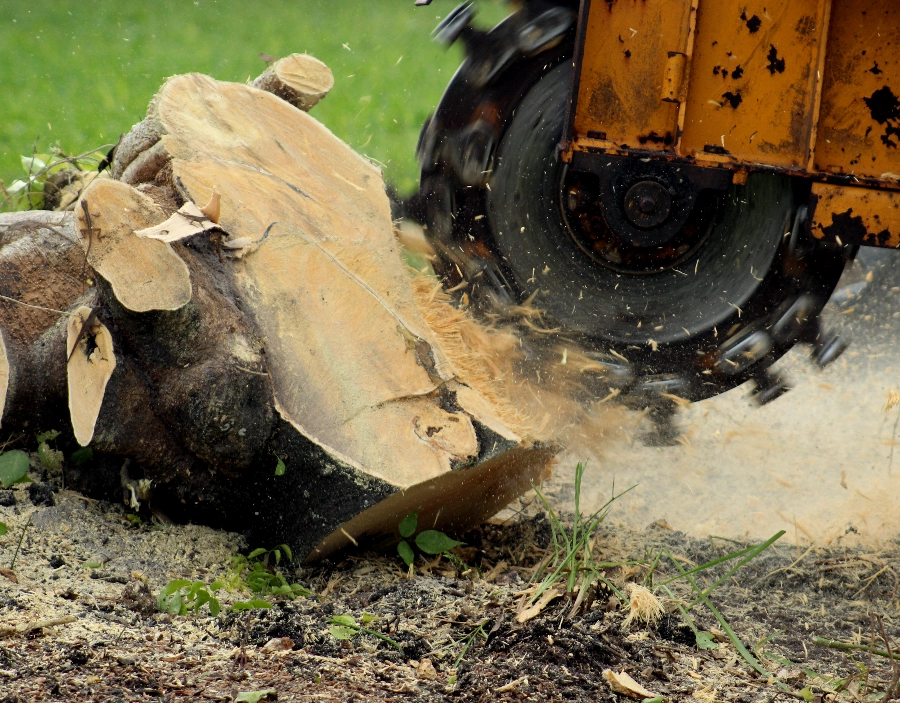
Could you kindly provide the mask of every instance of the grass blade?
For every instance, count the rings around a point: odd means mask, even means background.
[[[784,535],[785,531],[781,530],[763,543],[754,548],[739,562],[730,569],[727,573],[702,592],[702,595],[708,595],[720,585],[733,575],[739,569],[750,561]],[[688,610],[692,609],[702,599],[699,597],[688,606]]]

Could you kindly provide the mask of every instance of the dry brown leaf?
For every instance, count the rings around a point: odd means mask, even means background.
[[[657,697],[657,694],[650,692],[625,672],[616,673],[608,669],[602,671],[602,675],[613,692],[622,694],[634,699],[641,700]]]
[[[19,583],[17,578],[14,572],[8,569],[4,568],[0,568],[0,575],[17,584]]]
[[[517,615],[516,619],[518,623],[523,623],[535,617],[551,602],[563,594],[552,587],[544,592],[537,602]]]

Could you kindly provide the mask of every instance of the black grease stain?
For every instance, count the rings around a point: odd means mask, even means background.
[[[900,139],[900,101],[887,85],[875,91],[869,98],[863,99],[869,109],[873,120],[885,126],[885,132],[880,138],[887,147],[896,148],[899,143],[894,139]]]
[[[739,64],[733,71],[731,75],[732,79],[739,79],[743,76],[744,70]]]
[[[626,49],[624,53],[624,55],[626,59],[631,58],[631,54],[632,55],[630,50]]]
[[[768,63],[767,68],[773,76],[777,72],[782,74],[785,70],[785,62],[784,58],[779,58],[777,50],[774,45],[770,45],[770,49],[767,55]]]
[[[751,16],[753,17],[748,18],[745,10],[741,15],[741,19],[745,22],[751,34],[756,33],[760,29],[762,22],[760,18],[756,15]]]
[[[802,37],[808,37],[814,33],[817,27],[816,22],[816,18],[812,16],[803,16],[798,21],[795,27],[795,32]]]
[[[722,98],[728,102],[733,109],[737,109],[741,103],[743,99],[740,92],[732,92],[730,91],[723,94]]]
[[[674,140],[671,132],[666,132],[663,136],[654,131],[651,131],[650,134],[638,136],[638,140],[640,144],[644,145],[648,143],[661,144],[668,146],[672,144]]]
[[[862,244],[868,235],[868,233],[861,216],[853,216],[851,207],[846,212],[838,214],[832,212],[832,224],[827,226],[819,225],[825,240],[839,241],[845,244],[857,245]]]
[[[876,61],[873,66],[872,68],[868,69],[868,72],[872,73],[876,75],[883,73],[883,72],[879,67],[877,61]]]

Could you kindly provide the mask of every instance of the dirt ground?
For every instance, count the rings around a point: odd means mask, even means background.
[[[900,543],[890,540],[871,550],[834,541],[828,548],[799,548],[779,541],[716,588],[710,597],[743,644],[756,653],[769,676],[754,672],[734,647],[709,609],[701,604],[689,611],[698,628],[711,634],[717,648],[702,651],[676,608],[694,600],[684,579],[670,583],[674,599],[659,590],[666,613],[656,625],[623,625],[627,609],[604,587],[587,610],[570,618],[571,600],[553,600],[537,617],[520,624],[516,619],[536,567],[551,547],[550,523],[527,496],[518,515],[474,530],[452,560],[418,561],[412,578],[396,554],[348,554],[341,561],[297,569],[289,576],[313,590],[316,597],[274,601],[273,609],[227,613],[227,604],[247,594],[223,595],[223,613],[179,616],[157,613],[155,594],[173,578],[198,579],[208,583],[226,571],[232,556],[247,546],[239,535],[202,527],[130,522],[122,506],[93,501],[72,492],[19,488],[0,495],[0,518],[10,529],[0,540],[0,567],[8,568],[27,524],[14,568],[0,574],[0,701],[234,701],[243,693],[273,689],[279,701],[407,700],[412,701],[616,701],[629,699],[611,691],[602,672],[626,672],[653,694],[670,701],[882,700],[891,679],[900,673],[884,656],[817,646],[814,638],[885,649],[881,625],[892,649],[900,649]],[[660,522],[639,531],[614,527],[616,506],[592,543],[596,559],[623,565],[605,568],[606,579],[616,588],[643,579],[662,546],[686,569],[733,552],[746,545],[722,538],[692,539]],[[349,615],[403,648],[366,633],[341,641],[329,633],[329,617]],[[706,588],[725,572],[722,565],[698,574],[698,586]],[[665,557],[654,569],[654,584],[677,572]],[[52,618],[72,621],[54,626],[34,627]]]

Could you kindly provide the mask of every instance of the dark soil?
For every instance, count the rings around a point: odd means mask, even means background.
[[[894,673],[887,659],[864,651],[848,652],[816,645],[813,637],[885,648],[881,627],[893,649],[900,640],[897,616],[900,549],[895,541],[869,548],[838,544],[815,548],[776,543],[717,587],[709,596],[745,646],[755,651],[769,676],[754,671],[728,639],[723,626],[702,603],[689,611],[697,627],[712,634],[717,649],[701,651],[675,605],[692,602],[691,587],[682,579],[669,584],[678,601],[657,589],[667,613],[656,625],[623,628],[625,608],[608,587],[597,591],[591,607],[571,618],[572,601],[564,597],[552,601],[537,617],[520,624],[515,618],[532,591],[531,576],[551,545],[549,524],[542,514],[484,526],[468,535],[451,562],[446,558],[418,561],[412,578],[395,555],[358,554],[297,571],[290,577],[315,591],[318,597],[274,601],[272,609],[183,617],[156,613],[156,592],[172,578],[200,579],[207,583],[226,571],[230,556],[243,546],[236,535],[193,526],[133,525],[118,506],[94,502],[65,491],[55,494],[56,506],[32,507],[27,489],[16,489],[16,504],[0,508],[0,517],[11,529],[0,541],[0,565],[8,568],[25,524],[30,523],[13,571],[0,578],[0,701],[117,701],[234,700],[240,692],[275,689],[279,701],[435,701],[627,701],[608,687],[603,671],[626,672],[651,692],[671,701],[880,700]],[[747,546],[720,539],[694,540],[658,524],[636,533],[603,527],[593,542],[596,559],[624,564],[604,570],[612,587],[643,580],[661,547],[668,549],[685,570]],[[364,633],[342,641],[329,634],[329,618],[349,614],[368,628],[393,642]],[[655,585],[678,572],[665,556],[653,572]],[[719,566],[697,575],[698,587],[710,587],[728,566]],[[40,620],[73,616],[74,622],[22,632]],[[223,605],[249,596],[238,593],[222,596]]]

